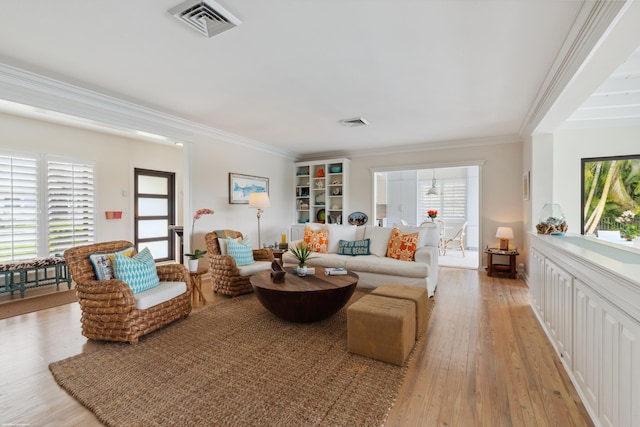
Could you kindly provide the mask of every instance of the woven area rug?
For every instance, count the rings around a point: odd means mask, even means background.
[[[46,294],[35,296],[25,296],[25,298],[20,298],[17,291],[15,298],[6,301],[0,302],[0,319],[3,319],[28,313],[42,310],[78,301],[76,295],[76,289],[69,290],[65,289],[51,292]],[[35,289],[30,291],[40,291]]]
[[[85,353],[48,365],[57,382],[106,424],[112,426],[177,426],[210,425],[293,426],[379,426],[383,424],[402,384],[406,368],[347,353],[346,308],[324,321],[308,324],[295,324],[280,320],[264,309],[254,295],[250,294],[229,300],[203,310],[141,339],[138,345],[109,343],[90,353]],[[358,289],[350,303],[367,294]]]

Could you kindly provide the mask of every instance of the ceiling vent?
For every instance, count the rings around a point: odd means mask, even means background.
[[[338,121],[344,126],[349,127],[351,127],[364,126],[369,124],[367,120],[366,119],[362,117],[358,117],[358,118],[347,119]]]
[[[169,10],[171,14],[207,37],[211,37],[222,32],[240,25],[241,21],[234,16],[220,5],[212,1],[205,2],[201,1],[189,0]]]

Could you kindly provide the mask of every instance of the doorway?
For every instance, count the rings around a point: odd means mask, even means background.
[[[175,250],[174,233],[170,231],[169,225],[175,224],[176,201],[175,196],[175,173],[134,168],[134,234],[135,244],[138,251],[147,246],[151,252],[155,261],[167,261],[175,259]]]
[[[462,243],[464,252],[456,245],[450,245],[446,252],[441,250],[439,261],[440,266],[474,269],[479,267],[480,217],[480,165],[469,165],[467,166],[434,167],[376,170],[373,175],[374,185],[374,216],[376,224],[383,226],[400,226],[404,224],[418,226],[427,221],[432,221],[427,211],[437,211],[436,219],[440,225],[443,240],[451,238],[466,224]]]

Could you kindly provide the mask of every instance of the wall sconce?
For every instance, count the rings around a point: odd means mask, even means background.
[[[264,192],[258,192],[254,193],[250,193],[249,198],[249,208],[257,208],[258,233],[258,248],[262,247],[261,246],[260,225],[260,219],[264,208],[270,207],[270,202],[269,198],[268,193]]]
[[[509,240],[514,238],[513,230],[509,227],[498,227],[496,237],[500,239],[500,245],[499,250],[509,250]]]

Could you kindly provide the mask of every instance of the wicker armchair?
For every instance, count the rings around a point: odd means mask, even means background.
[[[209,270],[211,275],[214,292],[230,296],[237,296],[243,294],[249,293],[253,291],[250,281],[250,275],[241,275],[234,259],[228,255],[222,255],[218,241],[218,238],[225,238],[229,237],[234,238],[243,237],[241,232],[230,230],[219,230],[205,234],[205,240],[208,252],[209,266]],[[273,253],[268,249],[253,249],[254,260],[272,262],[274,259]]]
[[[65,251],[64,256],[72,277],[76,284],[76,291],[82,312],[82,334],[88,339],[127,342],[135,345],[140,337],[158,329],[175,320],[188,316],[192,309],[191,296],[193,289],[189,273],[185,266],[180,264],[157,265],[157,272],[161,281],[179,281],[187,283],[187,292],[172,299],[144,310],[136,309],[133,293],[128,285],[118,279],[106,280],[97,280],[92,263],[89,258],[91,254],[117,251],[134,245],[127,241],[113,241],[76,247]]]

